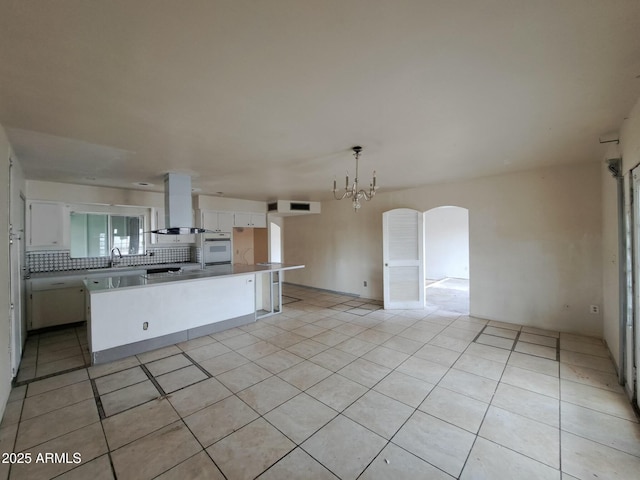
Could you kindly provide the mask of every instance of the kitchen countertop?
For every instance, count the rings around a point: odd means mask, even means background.
[[[246,265],[239,264],[229,265],[216,265],[208,266],[203,270],[188,270],[180,272],[172,272],[136,275],[114,275],[106,277],[85,280],[88,291],[92,293],[143,287],[173,282],[194,281],[211,278],[241,275],[255,273],[265,273],[302,268],[305,265],[292,265],[276,263],[264,263],[266,264]]]
[[[164,268],[175,268],[196,269],[200,269],[200,264],[191,262],[183,262],[181,263],[167,263],[136,265],[132,265],[113,267],[73,270],[42,272],[34,272],[29,274],[29,278],[33,279],[42,278],[48,278],[74,276],[84,277],[85,276],[98,275],[105,276],[105,274],[112,273],[115,277],[120,273],[127,274],[127,272],[133,272]]]

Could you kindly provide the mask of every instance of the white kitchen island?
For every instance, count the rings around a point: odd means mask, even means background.
[[[261,298],[256,303],[256,294],[261,292],[260,287],[256,288],[257,278],[266,275],[279,277],[282,271],[305,267],[302,265],[266,264],[262,265],[224,265],[208,267],[202,270],[173,273],[113,276],[104,278],[86,280],[88,341],[93,365],[104,363],[256,321],[256,309],[260,310]]]

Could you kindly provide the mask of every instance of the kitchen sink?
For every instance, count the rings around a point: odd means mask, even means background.
[[[91,269],[86,271],[86,275],[93,278],[100,277],[107,277],[116,275],[120,276],[137,275],[145,271],[138,267],[128,267],[117,267],[103,268]]]
[[[167,267],[165,268],[157,268],[147,269],[146,272],[147,274],[168,273],[182,273],[183,269],[180,267]]]

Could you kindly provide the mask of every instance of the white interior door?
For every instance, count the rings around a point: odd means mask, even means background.
[[[425,301],[424,274],[424,230],[423,213],[409,209],[396,209],[383,213],[383,275],[384,309],[424,309]]]

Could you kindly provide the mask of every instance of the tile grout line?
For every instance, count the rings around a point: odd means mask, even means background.
[[[100,420],[105,420],[106,416],[103,405],[102,404],[102,400],[98,390],[94,379],[90,378],[90,383],[94,396],[95,403],[98,410]]]
[[[15,452],[18,438],[18,434],[20,433],[20,425],[22,420],[22,416],[25,402],[27,397],[26,396],[26,390],[25,392],[25,396],[22,400],[22,404],[20,408],[20,415],[18,416],[18,420],[16,424],[16,433],[14,438],[12,444],[11,452]],[[10,462],[7,477],[7,479],[11,478],[11,471],[14,465]],[[2,419],[0,417],[0,422]]]
[[[458,426],[434,416],[420,410],[419,409],[420,407],[433,391],[438,386],[441,381],[453,367],[454,361],[448,368],[447,370],[434,385],[432,389],[429,392],[416,407],[412,407],[413,411],[390,438],[387,441],[387,442],[383,448],[371,461],[360,474],[358,478],[364,473],[380,454],[389,444],[393,443],[393,445],[401,449],[407,453],[416,457],[430,465],[434,468],[443,472],[448,475],[448,473],[439,467],[424,459],[407,450],[403,447],[393,442],[393,440],[398,433],[409,421],[418,411],[425,414],[433,417],[437,419],[455,427],[460,428]],[[394,369],[390,372],[387,376],[391,373],[398,370],[396,369],[414,356],[415,352],[411,355],[406,360],[402,362]],[[466,347],[463,352],[459,352],[459,354],[456,360],[457,361],[460,357],[466,350]],[[450,322],[448,326],[444,328],[441,332],[445,330],[452,324],[456,320]],[[408,374],[404,374],[413,378],[418,378]],[[357,422],[355,422],[363,427],[368,429],[368,427],[364,426]],[[419,320],[412,325],[413,326],[421,320]],[[381,380],[374,385],[374,386],[381,382],[382,378]],[[424,343],[424,345],[428,345],[428,343]],[[402,371],[397,373],[403,373]],[[406,328],[411,328],[410,326]],[[430,381],[426,383],[431,383]],[[371,386],[371,391],[373,388]],[[383,379],[387,377],[385,376]]]
[[[560,374],[558,370],[558,377],[559,396],[557,400],[558,402],[558,426],[557,428],[559,437],[559,449],[558,453],[559,465],[558,470],[562,476],[561,450],[561,435],[562,431],[561,424],[561,402],[560,389],[561,389]],[[511,448],[498,443],[492,440],[481,437],[484,439],[493,443],[516,453],[548,467],[555,468],[547,463],[541,461],[523,453],[516,451]],[[517,415],[526,419],[533,420],[520,414],[516,412],[512,412],[511,410],[505,410]],[[539,358],[546,358],[544,357],[539,357],[535,355],[530,355]],[[498,384],[499,385],[502,380],[502,375]],[[549,424],[543,423],[545,426]],[[506,383],[507,386],[511,384]],[[497,406],[496,406],[496,408],[502,408]],[[546,360],[554,361],[550,359]],[[539,393],[538,391],[533,393]],[[520,353],[515,351],[514,351],[516,353]],[[510,352],[509,359],[511,355]],[[539,371],[535,373],[540,373]],[[522,388],[521,386],[517,388]],[[553,398],[552,396],[548,398]],[[492,406],[492,403],[489,405]],[[505,368],[506,370],[506,363]],[[493,402],[493,395],[492,400]],[[486,419],[486,412],[485,417]],[[484,424],[484,417],[483,422]],[[519,333],[518,336],[519,338]],[[515,348],[515,343],[514,346]],[[556,377],[551,377],[554,378]],[[544,394],[539,394],[542,395]],[[541,423],[543,422],[538,422]]]
[[[104,410],[100,398],[96,396],[96,402],[98,406],[100,417],[100,423],[105,442],[107,449],[107,455],[112,474],[114,479],[117,479],[117,476],[111,453],[111,449],[104,428],[104,424],[102,415],[104,415]],[[96,387],[93,379],[91,379],[92,388],[94,388],[94,394],[98,393],[97,392],[97,387]]]
[[[342,414],[336,411],[337,415],[332,418],[316,430],[300,443],[298,443],[266,418],[265,415],[278,408],[294,398],[304,394],[323,404],[323,403],[308,394],[304,391],[299,391],[301,392],[288,400],[266,412],[264,416],[257,412],[260,417],[261,418],[289,440],[295,445],[294,448],[285,454],[258,475],[261,476],[298,448],[312,458],[327,470],[335,475],[339,478],[337,474],[336,474],[319,460],[314,457],[302,447],[302,443],[306,442],[310,438]],[[253,423],[256,419],[249,423]]]
[[[38,367],[38,360],[40,356],[40,336],[36,334],[38,345],[36,348],[36,364],[33,378],[26,379],[21,381],[17,381],[17,375],[16,377],[16,381],[13,381],[12,388],[30,384],[36,381],[44,380],[49,378],[79,370],[87,368],[86,364],[82,366],[74,367],[62,370],[48,374],[40,376],[36,376],[37,371]],[[78,343],[78,347],[82,350],[82,346],[77,336],[76,327],[72,327],[74,330],[75,339]],[[83,358],[83,364],[84,362],[84,355],[81,351]]]
[[[337,418],[341,416],[353,422],[363,428],[369,431],[375,435],[380,437],[386,440],[385,444],[381,449],[372,459],[365,467],[362,471],[358,476],[359,478],[362,474],[371,464],[389,444],[390,442],[391,444],[391,439],[387,439],[378,433],[372,430],[368,427],[354,420],[347,416],[344,412],[371,391],[373,391],[388,398],[392,398],[381,393],[374,390],[373,390],[376,385],[386,378],[392,373],[401,365],[412,357],[412,355],[409,355],[409,357],[399,364],[399,365],[392,369],[373,385],[374,386],[369,387],[365,385],[363,385],[341,374],[337,371],[333,372],[330,376],[336,374],[350,381],[352,381],[357,384],[362,386],[367,389],[363,394],[359,396],[341,410],[341,411],[337,412],[337,415],[334,417],[324,425],[317,430],[306,439],[305,440],[305,441],[312,437],[312,436],[329,423]],[[296,443],[297,447],[302,448],[300,449],[304,451],[321,465],[329,471],[335,474],[332,470],[317,459],[309,452],[304,449],[301,445]],[[364,354],[359,356],[355,356],[356,358],[339,369],[340,370],[355,362],[355,361],[359,359],[363,359],[363,357],[367,352]],[[398,429],[398,432],[411,417],[418,409],[419,405],[418,407],[415,407],[413,412]],[[310,397],[317,401],[325,405],[333,410],[333,407],[330,406],[326,404],[320,400],[314,397]],[[325,379],[323,379],[308,387],[307,390],[320,383]],[[265,418],[264,419],[264,416],[261,417],[270,424],[279,431],[281,431],[279,429]],[[374,328],[370,327],[364,330],[365,331],[369,330]],[[288,438],[289,438],[284,432],[280,432]],[[306,389],[300,392],[302,393],[306,393]],[[439,468],[435,466],[427,462],[435,468]],[[270,468],[278,462],[275,462],[272,466],[268,467]],[[417,320],[413,325],[421,320]],[[355,338],[355,336],[350,336],[350,338]],[[412,453],[407,451],[407,453],[414,455]],[[381,344],[376,344],[377,346],[381,346]],[[394,434],[391,438],[395,437],[395,432]],[[398,403],[403,403],[404,405],[403,401]],[[297,343],[300,343],[305,340],[301,340],[303,341]],[[428,396],[426,394],[425,398]],[[279,407],[273,407],[275,408],[273,409],[277,408]],[[348,353],[350,352],[346,352],[344,353]],[[400,353],[404,353],[406,352],[402,352]],[[287,380],[281,379],[285,381]],[[283,404],[285,403],[287,402],[283,402]],[[337,473],[336,476],[338,476]],[[409,328],[411,327],[406,327]],[[347,341],[349,340],[344,340]],[[397,351],[399,350],[394,350]],[[316,362],[311,362],[314,363]],[[376,362],[371,362],[374,363]],[[287,400],[288,401],[291,399]],[[396,399],[391,399],[394,400]],[[401,448],[403,447],[398,447]]]
[[[558,458],[559,468],[562,473],[562,441],[563,437],[562,420],[562,402],[563,404],[562,395],[562,382],[560,376],[560,365],[559,363],[558,374],[558,392],[559,396],[558,401],[558,423],[559,435],[558,433],[559,445]],[[558,347],[559,349],[560,338],[558,338]]]
[[[352,419],[346,415],[344,415],[344,412],[353,405],[365,395],[370,392],[373,391],[379,394],[396,401],[405,405],[404,402],[401,402],[380,392],[378,392],[373,388],[394,372],[396,372],[398,367],[399,367],[412,358],[415,353],[413,354],[407,354],[410,356],[394,368],[382,378],[378,381],[364,393],[350,404],[346,407],[339,414],[350,420],[354,422],[358,425],[368,430],[386,440],[386,442],[382,449],[376,454],[360,473],[357,478],[359,478],[379,456],[385,448],[387,448],[389,444],[391,444],[394,437],[400,431],[419,409],[419,407],[429,395],[433,389],[430,391],[420,403],[418,406],[414,407],[408,406],[414,410],[407,418],[398,428],[392,436],[388,439],[387,439],[378,433],[372,430],[368,427],[355,420]],[[417,319],[412,325],[408,326],[402,331],[406,331],[408,328],[412,328],[415,324],[421,321],[421,319]],[[415,456],[413,453],[408,451],[402,447],[394,443],[394,445],[408,453]],[[435,468],[444,472],[438,467],[423,459],[420,460],[424,461]],[[398,350],[392,349],[401,353],[405,353],[407,352],[402,352]],[[416,378],[411,375],[404,374],[411,377]],[[425,342],[423,346],[429,344]],[[433,388],[434,388],[438,385],[436,383]],[[454,322],[450,322],[449,327],[452,323]],[[361,356],[357,358],[364,358]],[[445,373],[440,380],[444,377]],[[449,366],[449,371],[451,368]],[[401,371],[397,373],[402,373]],[[381,346],[382,344],[378,345]]]
[[[264,419],[267,421],[269,420]],[[263,416],[262,416],[263,418],[265,417]],[[366,428],[368,427],[363,427]],[[496,442],[491,442],[494,443]],[[409,453],[411,453],[410,451]],[[277,407],[276,406],[276,408],[277,408]],[[270,423],[270,422],[269,421],[269,423]],[[277,430],[277,427],[276,428]],[[374,431],[374,433],[375,433],[375,432]],[[285,434],[285,436],[286,436],[286,435]],[[530,458],[530,457],[529,456],[529,458]],[[277,463],[277,462],[276,461],[276,463]]]
[[[165,398],[168,403],[179,418],[182,423],[202,449],[198,452],[190,457],[179,463],[171,467],[166,471],[168,471],[177,466],[187,461],[197,455],[201,452],[205,453],[225,479],[226,480],[230,480],[219,466],[207,451],[207,447],[204,446],[200,440],[194,433],[189,426],[185,421],[183,416],[177,410],[170,400],[171,399]],[[232,391],[232,395],[219,400],[216,402],[203,408],[203,409],[220,402],[234,395]],[[161,427],[161,428],[154,431],[148,434],[149,435],[154,432],[159,430],[165,427]],[[167,472],[162,472],[157,476],[161,475]],[[190,415],[194,414],[201,410],[198,410]],[[145,437],[140,437],[143,438]],[[118,477],[113,477],[116,478]]]
[[[497,382],[481,421],[479,425],[470,449],[466,457],[461,470],[459,475],[461,475],[465,468],[471,455],[471,453],[479,437],[484,439],[484,437],[480,437],[480,432],[485,421],[489,410],[493,403],[497,390],[500,385],[509,360],[514,350],[510,350],[501,373],[500,377]],[[517,342],[515,340],[511,348],[514,349]],[[519,336],[519,330],[517,336],[517,339]]]
[[[160,385],[157,381],[155,377],[152,375],[148,369],[145,364],[141,363],[139,366],[160,394],[160,398],[164,398],[168,395]]]
[[[512,345],[512,349],[513,349],[515,345],[516,341],[514,341],[514,343]],[[511,351],[514,351],[512,350],[511,350],[509,354],[509,356],[511,355]],[[497,385],[501,382],[499,381],[498,380]],[[492,401],[493,399],[493,394],[492,396]],[[491,402],[488,404],[491,405]],[[505,362],[505,366],[506,368],[506,364]],[[503,372],[504,374],[504,370],[503,368]],[[485,415],[486,417],[486,413],[485,411]],[[508,363],[508,358],[507,361]],[[495,395],[495,390],[494,393]],[[476,437],[477,439],[477,434]]]
[[[510,351],[508,359],[507,357],[507,362],[505,362],[505,366],[503,369],[500,379],[497,383],[496,388],[493,393],[490,401],[488,405],[489,405],[483,417],[482,421],[478,430],[479,433],[479,431],[486,418],[487,412],[488,412],[488,408],[492,405],[492,401],[493,401],[496,391],[497,387],[503,382],[501,382],[504,375],[504,369],[505,371],[507,364],[508,366],[508,361],[511,356],[511,353],[516,350],[514,350],[514,349],[517,344],[519,337],[522,332],[521,330],[520,330],[517,335],[512,346],[512,348]],[[376,458],[378,458],[379,455],[381,451],[385,449],[387,444],[391,443],[391,440],[388,440],[386,445],[385,446],[378,454],[378,455],[374,456],[373,460],[370,462],[360,474],[359,476],[361,476],[367,469]],[[477,440],[478,434],[475,434],[475,438],[468,455],[467,454],[467,458],[465,461],[465,465],[464,463],[462,471],[464,471],[464,469],[469,458],[470,453],[474,446]],[[343,409],[343,412],[340,412],[339,411],[337,416],[343,415],[345,418],[349,418],[343,413],[348,408],[356,402],[361,398],[362,398],[362,395],[357,399],[353,401],[351,404]],[[375,384],[371,387],[365,387],[368,389],[363,395],[365,395],[369,392],[371,392],[375,386],[376,385],[381,381],[383,380],[381,379]],[[556,345],[557,357],[555,358],[558,358],[559,353],[559,349],[558,342],[559,344],[559,339],[556,340]],[[281,459],[277,459],[267,470],[268,470],[278,463]],[[364,355],[359,355],[361,356],[356,357],[353,361],[346,365],[348,365],[356,360],[360,358],[363,358]],[[398,367],[392,369],[391,370],[383,379],[390,374],[395,371]],[[450,372],[453,367],[453,365],[452,365],[448,367],[447,373],[449,370]],[[58,374],[64,373],[66,372],[61,372],[54,374],[50,375],[50,376],[54,376]],[[519,452],[515,452],[528,458],[532,458],[522,454]],[[414,414],[419,408],[419,404],[418,407],[414,408]],[[540,462],[539,460],[531,459],[539,463],[543,463],[544,465],[544,462]],[[562,429],[563,428],[559,427],[560,435],[562,434]],[[415,351],[414,354],[413,354],[408,357],[412,359],[415,354]],[[192,361],[193,364],[198,366],[200,365],[196,362],[194,362]],[[297,446],[296,448],[300,446],[301,445],[296,444],[296,442],[292,442]],[[335,374],[338,372],[332,371],[331,375]],[[367,330],[374,328],[375,327],[367,327]],[[304,323],[312,324],[315,322],[306,322]],[[366,429],[372,431],[366,427],[362,425],[361,426]],[[425,345],[429,345],[428,341],[423,344]],[[260,418],[264,418],[264,415],[260,415],[259,419]],[[309,360],[310,362],[310,359],[302,357],[305,359],[303,360]],[[297,343],[301,343],[303,341],[308,340],[306,339],[304,340],[300,340],[302,341]],[[186,355],[188,359],[193,360],[187,355]],[[461,352],[458,356],[458,359],[462,354]],[[561,402],[561,396],[560,394],[560,399],[557,401]],[[416,456],[410,452],[407,452],[410,454],[414,456]],[[345,322],[350,322],[350,320],[345,320]],[[301,393],[306,393],[306,391],[301,391]],[[381,344],[376,344],[377,346],[381,346]],[[283,458],[285,457],[289,454],[287,454],[282,457]],[[561,472],[561,465],[563,464],[560,464],[560,469],[559,469]],[[33,379],[30,381],[34,381],[37,379]],[[356,422],[359,426],[361,424],[357,422]],[[560,461],[561,459],[561,451],[560,453]],[[232,394],[237,396],[237,394],[236,393]],[[406,327],[405,330],[408,328],[410,328],[411,327]],[[326,349],[332,348],[334,347],[329,347]],[[255,363],[254,361],[250,360],[251,362]],[[314,432],[311,436],[312,436],[316,433]],[[484,328],[483,326],[483,329],[486,328],[486,324]],[[392,335],[395,336],[399,334],[397,334]],[[146,374],[148,376],[150,372]],[[276,374],[272,374],[273,377]],[[426,398],[429,396],[428,394],[425,398]],[[534,355],[533,355],[531,356],[538,357]],[[274,428],[275,428],[277,429],[278,428],[274,426]],[[323,428],[325,427],[320,427],[320,429]],[[491,440],[487,440],[490,442],[492,441]],[[92,382],[92,387],[93,385],[93,380]],[[436,386],[438,385],[440,381],[436,385]],[[269,422],[267,421],[265,417],[265,421]],[[456,426],[458,425],[450,424]],[[500,445],[501,444],[497,444],[497,442],[496,445]],[[320,461],[319,463],[322,465],[322,464]],[[324,465],[322,466],[325,468],[326,468]],[[588,438],[586,437],[581,437],[584,438]],[[511,450],[509,447],[508,450]],[[309,312],[307,313],[311,313],[313,312]],[[350,338],[354,338],[353,336]],[[467,349],[465,349],[465,353],[466,351]],[[545,357],[541,357],[539,358],[543,358]],[[559,375],[558,378],[559,379],[560,379]],[[597,442],[595,443],[599,443],[601,442]],[[292,451],[296,449],[294,447],[294,449]],[[442,380],[442,376],[441,379],[439,380]],[[424,399],[423,398],[423,403],[424,401]],[[183,418],[181,417],[180,417],[181,419]],[[491,442],[493,443],[495,443],[495,442]],[[251,332],[246,332],[249,333]],[[282,349],[285,350],[287,349]],[[311,362],[314,363],[316,362]],[[319,383],[321,382],[316,382]],[[186,388],[188,387],[183,387]],[[560,393],[561,395],[561,390]],[[301,394],[296,394],[299,395]],[[385,394],[380,394],[383,395]],[[287,402],[282,402],[285,403]],[[273,407],[276,408],[278,407]],[[585,408],[587,407],[582,407]],[[460,428],[462,427],[457,427]],[[399,428],[398,431],[400,430]],[[421,457],[416,457],[419,458]],[[224,476],[224,471],[223,474]],[[288,330],[287,332],[289,332]],[[266,341],[268,341],[267,339]],[[466,347],[468,348],[468,346]],[[376,363],[375,361],[374,363]],[[344,368],[343,366],[342,368]],[[209,376],[208,374],[207,376]],[[209,378],[211,378],[210,376]],[[30,383],[29,381],[28,383]],[[259,381],[258,383],[260,383]],[[356,383],[358,383],[357,381]],[[309,388],[311,388],[310,386]],[[379,391],[378,393],[380,393]],[[240,400],[242,400],[241,398]],[[401,403],[403,403],[402,401]],[[334,418],[336,418],[335,416]],[[437,416],[436,418],[438,418]],[[401,426],[400,428],[402,428]],[[437,468],[436,466],[435,468]],[[477,336],[476,337],[477,339]],[[444,375],[443,376],[444,378]],[[434,387],[435,389],[435,386]],[[406,421],[405,422],[406,424]],[[215,465],[215,462],[214,463]],[[217,464],[216,465],[217,467]]]
[[[180,353],[185,357],[195,366],[203,373],[206,375],[207,379],[210,378],[214,378],[214,376],[203,367],[196,361],[191,357],[189,356],[187,352],[184,351]],[[167,372],[165,373],[169,373],[171,372]],[[182,388],[186,388],[186,385],[185,387]]]

